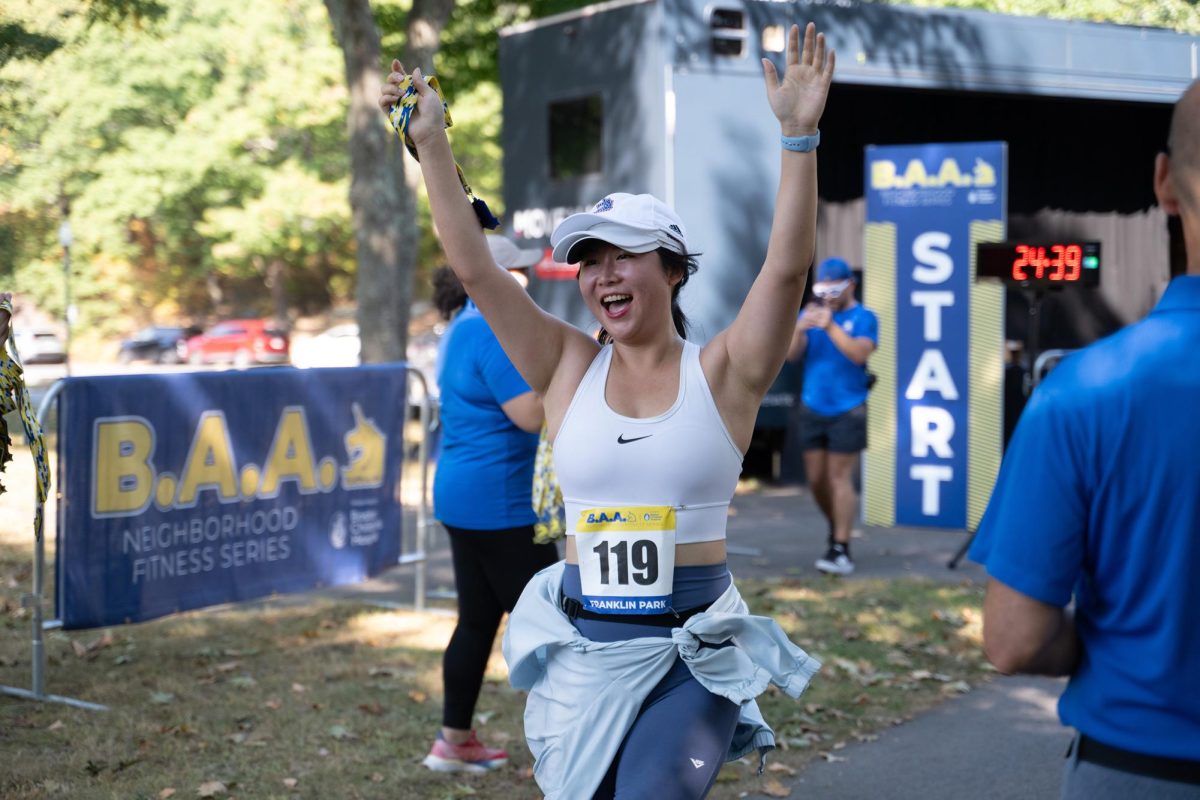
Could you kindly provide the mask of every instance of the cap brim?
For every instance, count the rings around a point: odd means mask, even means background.
[[[505,267],[507,269],[515,269],[530,268],[542,260],[544,253],[540,250],[518,248],[518,255],[513,262]]]
[[[601,231],[591,230],[582,230],[571,233],[560,239],[554,245],[552,256],[556,262],[569,264],[578,263],[579,245],[594,240],[608,243],[625,251],[633,253],[646,253],[657,249],[660,244],[654,232],[637,230],[630,228],[622,229],[615,226],[609,226],[608,230]]]

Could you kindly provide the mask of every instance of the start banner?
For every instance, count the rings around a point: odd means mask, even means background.
[[[985,507],[998,469],[1002,443],[1003,336],[1004,294],[999,283],[975,281],[975,252],[977,243],[1003,240],[1006,226],[1006,145],[999,141],[867,147],[866,151],[865,300],[880,318],[879,345],[869,364],[879,377],[868,405],[868,447],[864,480],[865,520],[870,524],[974,529]]]
[[[61,488],[57,558],[57,613],[67,630],[150,620],[174,612],[324,586],[356,582],[396,564],[400,551],[401,510],[395,489],[400,476],[406,403],[404,364],[299,371],[288,368],[222,372],[68,378],[59,407],[59,484]]]

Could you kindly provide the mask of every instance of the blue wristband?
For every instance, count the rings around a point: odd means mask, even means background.
[[[784,149],[795,152],[810,152],[816,149],[820,142],[820,132],[819,130],[813,135],[795,137],[781,136],[781,144]]]

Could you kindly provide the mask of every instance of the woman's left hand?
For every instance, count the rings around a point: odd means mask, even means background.
[[[814,23],[809,22],[804,33],[803,48],[801,52],[798,26],[794,25],[789,30],[786,54],[786,69],[781,80],[773,63],[766,58],[762,59],[769,103],[781,125],[781,131],[784,136],[799,136],[815,134],[823,111],[834,70],[835,58],[833,49],[826,50],[824,34],[818,34]]]

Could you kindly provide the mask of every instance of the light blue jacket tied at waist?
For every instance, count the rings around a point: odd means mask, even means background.
[[[529,691],[524,720],[526,739],[535,759],[535,777],[547,800],[592,798],[645,700],[679,656],[704,688],[741,706],[741,715],[726,760],[735,760],[758,749],[760,772],[768,750],[775,748],[774,734],[764,721],[754,699],[772,683],[793,698],[800,696],[821,663],[790,642],[773,618],[751,615],[733,583],[710,607],[671,631],[671,637],[650,637],[605,643],[584,639],[559,606],[564,562],[559,562],[534,576],[521,594],[504,635],[503,650],[513,687]],[[733,647],[713,648],[700,645],[732,642]]]

